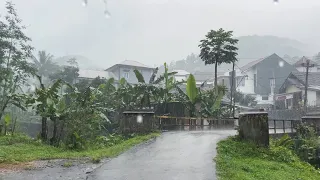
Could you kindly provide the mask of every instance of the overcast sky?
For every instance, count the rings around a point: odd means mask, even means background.
[[[32,38],[34,47],[38,50],[45,50],[56,56],[71,55],[82,55],[91,60],[87,63],[97,65],[101,68],[105,68],[126,59],[139,61],[145,64],[152,66],[185,58],[189,53],[199,53],[198,43],[210,29],[217,29],[221,27],[228,30],[233,30],[235,36],[250,35],[273,35],[292,38],[310,44],[319,44],[320,36],[320,0],[279,0],[279,4],[274,5],[272,0],[109,0],[108,9],[112,16],[109,20],[104,17],[104,3],[100,0],[88,0],[88,7],[82,7],[82,0],[12,0],[16,7],[23,22],[28,28],[26,33]],[[3,0],[0,2],[1,15],[5,4]]]

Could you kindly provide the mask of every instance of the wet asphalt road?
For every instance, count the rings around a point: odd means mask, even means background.
[[[216,130],[214,131],[168,132],[164,133],[159,137],[145,144],[132,149],[111,160],[97,169],[90,175],[86,178],[92,180],[212,180],[216,179],[215,170],[215,166],[213,158],[216,154],[216,143],[220,140],[230,135],[234,135],[236,131],[230,130]]]

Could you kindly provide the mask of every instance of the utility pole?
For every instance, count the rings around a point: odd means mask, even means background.
[[[230,103],[230,115],[232,111],[233,118],[234,116],[234,104],[236,104],[231,102],[234,102],[234,74],[235,74],[234,70],[235,66],[235,62],[233,62],[232,72],[231,77],[231,83],[230,94],[231,92],[230,98],[231,96]]]
[[[304,57],[303,57],[306,61],[306,63],[303,62],[301,65],[304,67],[306,67],[306,73],[305,86],[304,101],[304,109],[306,113],[307,109],[307,100],[308,102],[307,94],[308,90],[307,92],[308,88],[308,79],[309,69],[310,67],[314,67],[314,64],[311,64],[310,66],[310,60]]]

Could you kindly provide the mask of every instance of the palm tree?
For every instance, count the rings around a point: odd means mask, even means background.
[[[56,72],[59,68],[59,66],[55,63],[53,61],[53,55],[50,54],[45,52],[46,51],[39,51],[38,54],[38,58],[37,58],[34,56],[32,56],[32,59],[34,63],[35,67],[38,71],[38,74],[42,77],[47,77],[54,72]]]

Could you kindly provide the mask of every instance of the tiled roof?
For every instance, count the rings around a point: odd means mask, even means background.
[[[294,65],[296,67],[302,67],[303,62],[305,65],[308,59],[309,60],[309,64],[311,65],[314,64],[312,65],[317,65],[317,63],[313,61],[312,61],[309,59],[305,57],[302,57],[301,59],[297,61]]]
[[[320,72],[309,72],[308,77],[308,86],[320,86]],[[304,84],[305,84],[306,74],[305,72],[292,72],[291,74],[298,79],[298,80]]]

